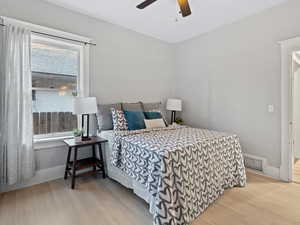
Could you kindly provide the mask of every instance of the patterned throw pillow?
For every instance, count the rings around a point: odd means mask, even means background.
[[[124,130],[128,130],[128,126],[127,122],[125,118],[124,112],[122,110],[118,110],[113,108],[111,108],[113,124],[114,130],[119,131]]]

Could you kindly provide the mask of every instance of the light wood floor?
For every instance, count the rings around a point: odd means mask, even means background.
[[[300,161],[299,159],[295,159],[294,169],[293,180],[295,182],[300,184]]]
[[[3,225],[152,225],[152,218],[148,211],[147,204],[132,193],[115,182],[108,180],[87,178],[77,183],[78,190],[71,190],[63,180],[58,180],[12,192],[6,193],[0,195],[0,224]],[[284,183],[250,173],[248,173],[248,184],[246,188],[236,188],[229,190],[192,224],[194,225],[295,225],[300,224],[300,185],[293,183]]]

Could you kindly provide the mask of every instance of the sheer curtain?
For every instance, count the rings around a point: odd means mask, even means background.
[[[35,165],[33,145],[33,133],[32,110],[32,94],[31,71],[30,55],[31,49],[31,32],[25,28],[20,27],[13,25],[7,25],[0,34],[2,37],[1,62],[0,78],[1,82],[0,91],[1,96],[0,131],[0,183],[10,185],[20,183],[27,180],[33,176],[35,171]]]

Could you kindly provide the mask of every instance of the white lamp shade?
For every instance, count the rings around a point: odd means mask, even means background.
[[[73,114],[79,115],[86,114],[92,114],[97,113],[97,102],[95,97],[75,97],[73,103]]]
[[[182,111],[182,101],[179,99],[168,99],[166,109],[172,111]]]

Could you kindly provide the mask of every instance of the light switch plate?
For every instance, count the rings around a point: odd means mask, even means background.
[[[274,111],[274,105],[268,105],[268,111],[269,113],[273,113]]]

